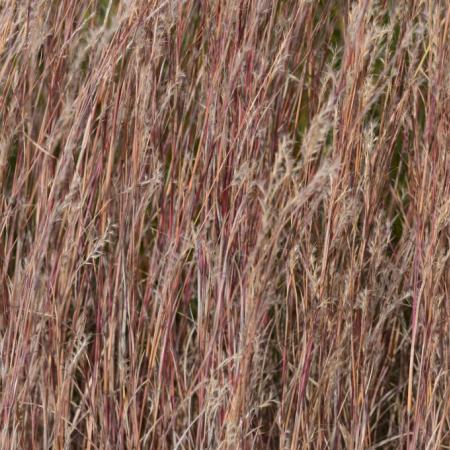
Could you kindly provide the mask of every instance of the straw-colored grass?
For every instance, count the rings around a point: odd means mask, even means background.
[[[243,449],[383,449],[434,450],[450,448],[450,7],[444,0],[0,0],[0,449],[155,449],[160,450]]]

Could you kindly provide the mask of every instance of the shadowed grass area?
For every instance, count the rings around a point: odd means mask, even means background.
[[[450,403],[449,366],[450,280],[449,41],[450,13],[445,1],[143,0],[35,0],[28,2],[5,0],[0,4],[0,383],[0,449],[245,449],[450,449]]]

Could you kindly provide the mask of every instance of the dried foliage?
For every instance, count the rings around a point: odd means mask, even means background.
[[[450,83],[449,6],[446,0],[1,0],[0,5],[0,449],[413,449],[450,449]]]

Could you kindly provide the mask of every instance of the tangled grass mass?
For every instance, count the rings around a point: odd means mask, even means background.
[[[448,0],[0,0],[0,449],[220,450],[373,449],[450,450],[450,7]]]

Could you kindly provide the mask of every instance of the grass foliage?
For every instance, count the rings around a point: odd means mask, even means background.
[[[450,65],[450,10],[446,0],[4,0],[0,1],[0,449],[245,449],[450,449]]]

